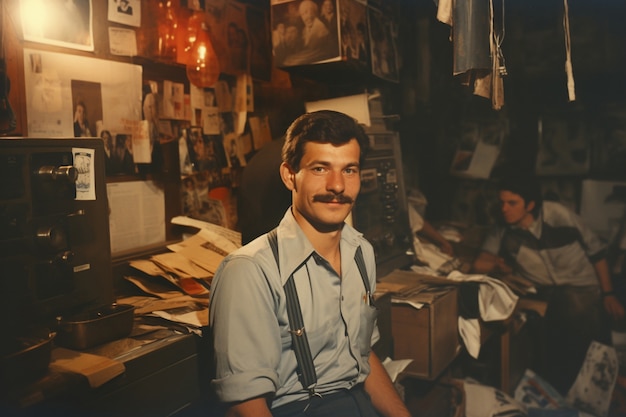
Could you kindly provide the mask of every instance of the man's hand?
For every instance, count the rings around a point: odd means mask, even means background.
[[[482,274],[496,273],[501,274],[507,275],[513,272],[512,268],[504,261],[504,259],[488,252],[482,251],[476,258],[473,263],[472,268],[472,272]]]

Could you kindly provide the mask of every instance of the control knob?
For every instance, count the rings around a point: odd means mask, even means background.
[[[65,180],[71,183],[75,183],[78,178],[78,171],[75,167],[70,165],[64,166],[55,166],[47,165],[39,168],[36,174],[42,177],[60,181]]]

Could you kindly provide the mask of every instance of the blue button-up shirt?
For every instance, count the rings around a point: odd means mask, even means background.
[[[210,308],[210,323],[213,332],[216,367],[216,377],[212,383],[219,398],[227,402],[247,400],[268,393],[274,396],[272,407],[307,398],[308,394],[303,388],[296,372],[297,363],[292,346],[283,285],[293,273],[305,327],[318,379],[316,392],[325,393],[351,387],[364,381],[370,370],[368,359],[371,347],[379,339],[375,308],[370,305],[363,282],[354,258],[357,247],[361,246],[372,293],[375,289],[375,259],[372,247],[359,232],[347,224],[343,227],[340,245],[342,278],[338,275],[326,260],[317,254],[295,220],[289,208],[278,228],[279,270],[265,234],[227,256],[218,269],[212,282]]]

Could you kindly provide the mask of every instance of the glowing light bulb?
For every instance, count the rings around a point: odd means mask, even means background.
[[[220,73],[218,58],[214,49],[206,26],[202,23],[202,28],[198,32],[195,40],[189,52],[186,68],[187,77],[192,84],[198,87],[212,87],[218,80]]]

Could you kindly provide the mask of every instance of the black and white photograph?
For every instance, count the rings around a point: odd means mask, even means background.
[[[141,27],[141,0],[108,0],[108,21],[114,22],[130,26],[137,27]]]
[[[283,67],[295,66],[340,60],[341,56],[340,46],[336,34],[338,29],[337,4],[336,0],[329,1],[309,0],[295,0],[272,5],[272,37],[274,60],[276,66]],[[327,15],[329,20],[324,20],[323,12]],[[332,13],[327,11],[333,9]]]
[[[74,137],[93,137],[97,135],[96,127],[96,123],[102,120],[102,102],[101,85],[98,83],[79,80],[71,80],[71,86],[73,106],[73,115]]]

